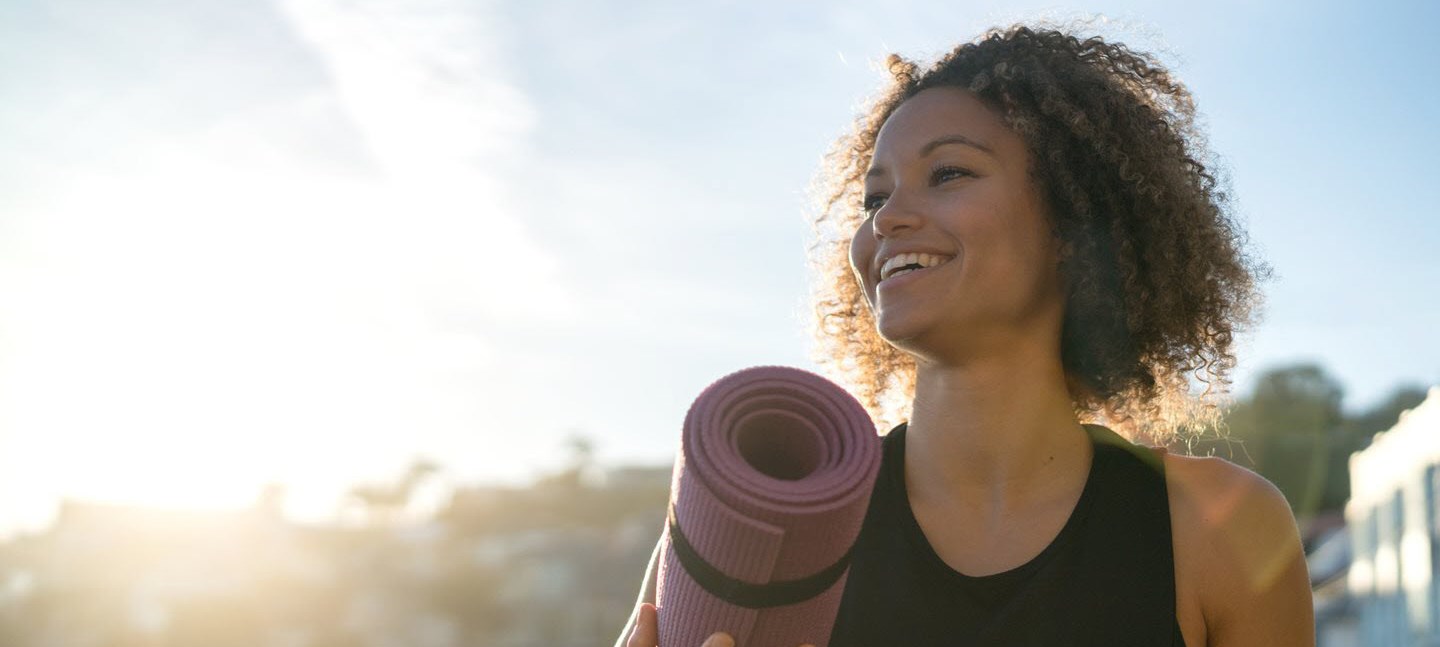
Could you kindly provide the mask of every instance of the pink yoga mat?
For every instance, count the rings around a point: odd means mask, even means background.
[[[699,647],[708,635],[723,630],[735,638],[738,647],[796,647],[806,642],[822,647],[828,643],[848,573],[850,551],[859,532],[880,464],[882,439],[864,407],[842,388],[814,373],[783,366],[759,366],[732,373],[709,385],[692,404],[686,417],[672,479],[670,503],[656,582],[660,647]]]

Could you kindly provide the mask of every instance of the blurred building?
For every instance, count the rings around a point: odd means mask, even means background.
[[[1351,494],[1345,513],[1348,530],[1348,540],[1353,557],[1346,576],[1347,601],[1337,601],[1339,592],[1327,588],[1325,596],[1317,596],[1317,628],[1322,635],[1329,631],[1343,639],[1351,622],[1358,642],[1340,643],[1382,647],[1440,647],[1440,583],[1436,567],[1440,562],[1440,517],[1435,506],[1440,485],[1440,387],[1432,387],[1423,403],[1403,413],[1394,428],[1377,434],[1369,446],[1350,457]],[[1322,597],[1329,606],[1321,608]]]

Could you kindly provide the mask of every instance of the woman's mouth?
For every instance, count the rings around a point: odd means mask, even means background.
[[[903,269],[881,280],[877,285],[877,290],[886,289],[894,289],[915,282],[919,277],[927,275],[939,268],[949,264],[953,260],[953,257],[938,264],[926,267],[911,268]]]

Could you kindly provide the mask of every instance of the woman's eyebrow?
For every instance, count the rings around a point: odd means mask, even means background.
[[[969,146],[993,156],[997,154],[989,147],[981,143],[960,134],[953,134],[940,137],[924,145],[920,150],[921,157],[928,155],[941,145],[958,144]]]
[[[939,137],[927,143],[921,147],[919,153],[921,157],[927,156],[940,146],[955,144],[968,146],[981,151],[993,157],[997,157],[996,153],[989,147],[982,143],[960,134],[953,134]],[[884,174],[886,169],[882,166],[874,166],[866,173],[865,178],[877,177]]]

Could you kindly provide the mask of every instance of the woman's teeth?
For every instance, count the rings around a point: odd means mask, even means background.
[[[949,261],[953,257],[926,253],[905,253],[896,255],[885,262],[881,270],[882,281],[905,272],[904,268],[917,265],[921,269],[937,266]]]

